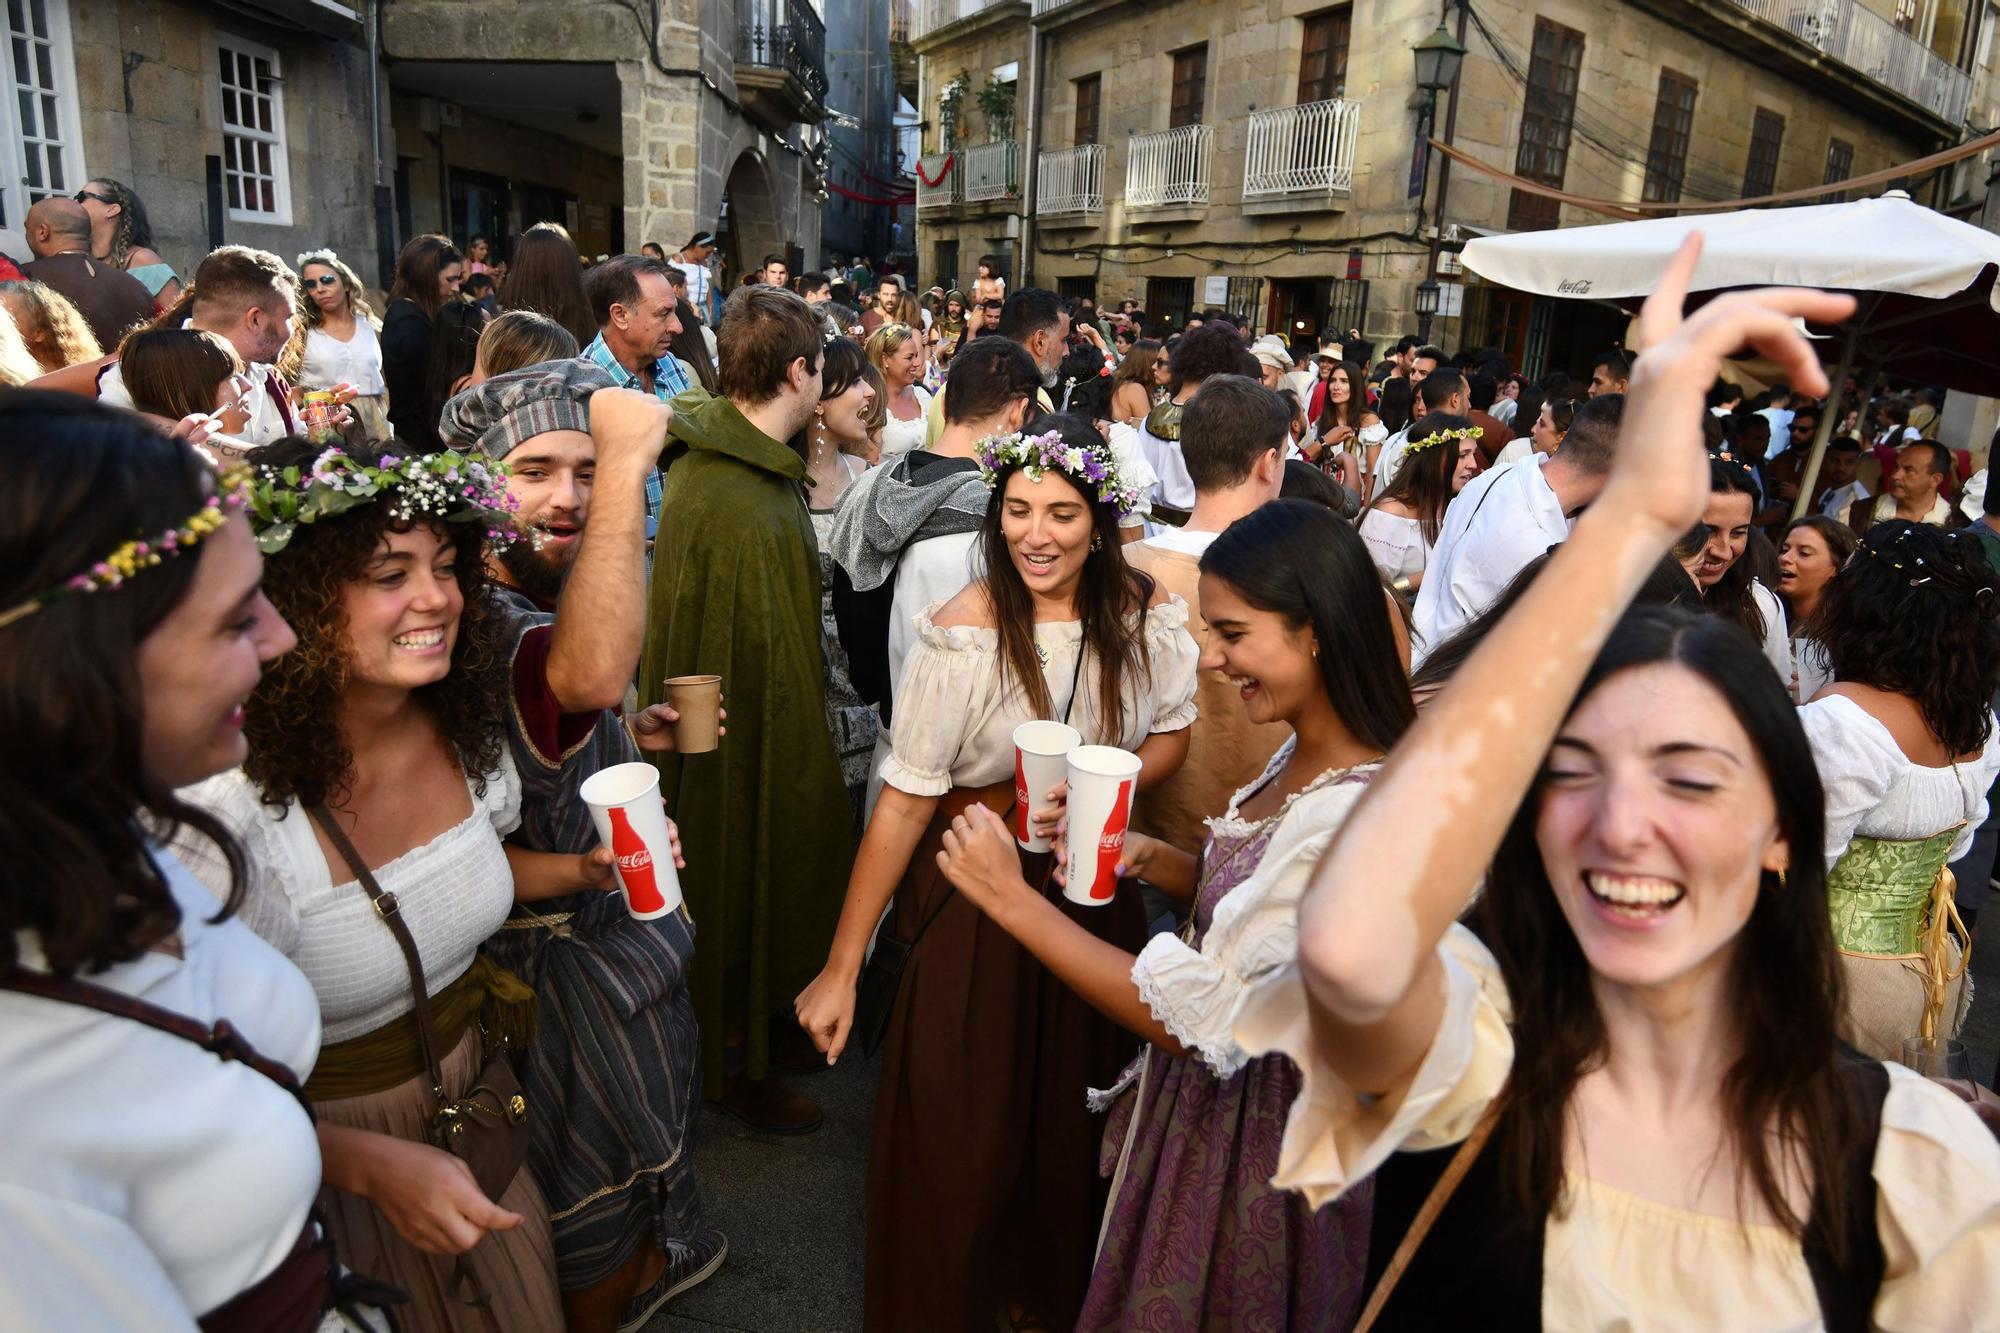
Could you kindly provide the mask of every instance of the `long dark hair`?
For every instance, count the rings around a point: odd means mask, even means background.
[[[1368,509],[1385,500],[1396,499],[1414,512],[1427,543],[1434,546],[1439,539],[1446,509],[1453,498],[1452,479],[1458,466],[1458,441],[1450,440],[1423,449],[1418,446],[1448,431],[1473,429],[1469,419],[1446,413],[1431,413],[1411,429],[1408,450],[1390,484],[1369,500]]]
[[[437,410],[453,396],[458,381],[471,374],[476,364],[478,347],[487,321],[486,312],[478,305],[468,302],[453,302],[441,308],[433,325],[424,384],[428,411],[427,421],[435,429]]]
[[[56,972],[97,971],[136,958],[180,927],[182,913],[149,851],[140,817],[162,841],[183,825],[212,841],[227,860],[232,887],[222,914],[237,904],[244,864],[242,850],[216,818],[182,801],[143,762],[145,691],[136,665],[141,645],[187,596],[207,547],[199,546],[144,571],[114,590],[58,598],[0,630],[0,735],[7,737],[0,786],[0,973],[17,964],[17,931],[33,931]],[[136,534],[156,534],[182,525],[216,489],[211,469],[187,444],[169,439],[133,416],[66,393],[19,390],[0,395],[0,467],[9,481],[0,491],[0,609],[12,608],[90,568]]]
[[[1391,376],[1382,385],[1377,405],[1377,414],[1384,427],[1392,434],[1405,428],[1413,418],[1413,406],[1414,392],[1408,379]]]
[[[1828,583],[1803,634],[1822,644],[1835,680],[1872,686],[1908,697],[1920,705],[1927,727],[1954,757],[1979,752],[1991,738],[1989,703],[2000,684],[2000,581],[1977,536],[1891,518],[1873,525],[1860,541],[1859,550]]]
[[[1343,425],[1357,431],[1367,410],[1366,396],[1367,384],[1365,371],[1354,362],[1343,360],[1337,362],[1326,374],[1326,396],[1323,408],[1317,423],[1317,431],[1322,438],[1333,428]],[[1331,391],[1332,376],[1335,370],[1345,372],[1350,391],[1344,413],[1333,398]]]
[[[1704,600],[1711,613],[1740,625],[1760,640],[1768,628],[1752,591],[1756,582],[1755,567],[1747,548],[1704,594]],[[1754,516],[1757,491],[1748,468],[1741,463],[1725,457],[1710,457],[1711,494],[1740,493],[1750,497]]]
[[[581,346],[587,346],[598,333],[583,286],[581,258],[567,230],[559,224],[545,221],[529,228],[514,246],[505,282],[498,295],[502,310],[527,309],[543,314],[569,330]]]
[[[1095,484],[1051,469],[1043,476],[1074,488],[1089,505],[1096,548],[1086,558],[1074,600],[1082,632],[1082,651],[1095,658],[1099,668],[1098,716],[1106,731],[1099,739],[1105,744],[1119,745],[1125,729],[1127,694],[1151,679],[1152,666],[1145,639],[1143,618],[1155,588],[1151,577],[1130,567],[1124,558],[1116,511],[1099,499]],[[980,530],[980,546],[986,569],[986,588],[995,613],[1000,643],[1002,675],[1019,689],[1037,716],[1049,717],[1053,706],[1035,646],[1033,599],[1015,567],[1002,522],[1007,484],[1021,469],[1011,465],[998,471],[993,497]],[[1044,414],[1023,428],[1030,435],[1056,430],[1066,444],[1085,449],[1106,447],[1091,421],[1070,415]]]
[[[251,749],[243,769],[267,805],[343,803],[355,775],[353,751],[335,721],[350,669],[342,597],[346,585],[360,578],[390,532],[406,531],[415,524],[394,519],[385,500],[380,500],[297,528],[285,550],[266,561],[265,589],[271,601],[294,628],[298,646],[270,666],[246,705],[246,735]],[[431,715],[469,780],[483,795],[486,777],[498,766],[505,742],[503,707],[510,664],[488,596],[482,524],[440,523],[437,529],[456,551],[455,576],[465,600],[447,677],[413,692],[416,699]],[[294,436],[251,451],[250,461],[259,467],[308,469],[323,447]],[[359,463],[378,466],[383,446],[347,447],[346,452]]]
[[[1639,607],[1621,619],[1579,689],[1577,704],[1619,673],[1668,662],[1692,672],[1721,695],[1756,750],[1775,800],[1779,830],[1794,853],[1785,878],[1765,871],[1748,921],[1735,941],[1725,1011],[1737,1025],[1740,1047],[1719,1091],[1725,1132],[1759,1199],[1795,1236],[1811,1232],[1840,1260],[1848,1244],[1841,1207],[1860,1121],[1851,1087],[1841,1074],[1837,1027],[1845,997],[1843,972],[1832,940],[1825,881],[1822,788],[1795,708],[1753,639],[1738,625],[1678,608]],[[1607,1036],[1588,963],[1554,896],[1535,832],[1542,799],[1539,787],[1524,798],[1494,860],[1485,894],[1470,923],[1495,952],[1512,999],[1515,1054],[1506,1109],[1495,1132],[1502,1180],[1530,1216],[1548,1216],[1560,1208],[1564,1176],[1564,1141],[1577,1082],[1605,1059]],[[1784,1188],[1795,1172],[1811,1181],[1817,1206],[1805,1216],[1794,1207]]]
[[[704,325],[689,301],[682,300],[677,303],[677,315],[681,330],[673,335],[669,347],[670,354],[686,362],[695,374],[695,378],[702,388],[714,393],[718,384],[718,373],[703,333]]]
[[[1327,508],[1301,498],[1268,502],[1228,527],[1201,556],[1200,569],[1223,580],[1253,607],[1282,616],[1290,630],[1310,625],[1322,649],[1317,658],[1321,682],[1347,730],[1359,741],[1386,753],[1415,721],[1415,712],[1378,574],[1357,532]]]
[[[462,256],[446,238],[432,233],[412,237],[398,254],[393,282],[387,297],[390,305],[401,299],[412,301],[428,320],[435,320],[443,303],[438,291],[440,273],[449,265],[462,262]]]
[[[826,340],[822,357],[821,369],[822,387],[818,402],[827,402],[843,394],[858,381],[868,378],[868,372],[874,368],[861,344],[850,338],[842,336]],[[804,459],[811,460],[810,435],[815,425],[810,421],[787,444]]]

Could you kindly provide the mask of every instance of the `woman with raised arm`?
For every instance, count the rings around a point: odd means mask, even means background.
[[[1201,557],[1201,604],[1211,631],[1201,666],[1229,674],[1252,721],[1288,723],[1296,733],[1218,816],[1198,857],[1141,834],[1127,834],[1120,870],[1192,906],[1192,938],[1156,935],[1135,955],[1090,934],[1023,880],[1011,835],[994,810],[977,804],[955,820],[939,861],[957,889],[1095,1007],[1149,1043],[1111,1091],[1093,1096],[1112,1108],[1102,1168],[1117,1166],[1109,1212],[1080,1329],[1345,1328],[1358,1308],[1371,1209],[1366,1188],[1321,1211],[1271,1185],[1284,1119],[1299,1088],[1297,1069],[1281,1055],[1251,1059],[1229,1033],[1235,1003],[1250,980],[1296,955],[1297,904],[1313,865],[1414,714],[1388,608],[1369,557],[1350,527],[1324,507],[1293,499],[1268,504],[1230,526]]]
[[[798,1021],[832,1063],[851,1042],[863,956],[891,899],[895,914],[876,951],[910,945],[885,1026],[860,1033],[885,1052],[869,1158],[864,1322],[871,1328],[925,1330],[988,1327],[1003,1307],[1062,1328],[1074,1323],[1086,1289],[1096,1224],[1092,1185],[1098,1132],[1084,1090],[1112,1082],[1137,1045],[1042,971],[1031,954],[954,893],[933,859],[952,820],[977,800],[1011,811],[1015,727],[1033,719],[1067,720],[1086,740],[1136,752],[1141,793],[1184,762],[1193,715],[1197,648],[1186,630],[1187,608],[1125,562],[1117,523],[1139,500],[1091,421],[1047,415],[1029,429],[981,441],[980,470],[995,494],[978,538],[986,575],[925,613],[897,686],[883,786],[859,850],[826,968],[797,998]],[[1129,881],[1105,907],[1061,907],[1107,946],[1135,952],[1145,941],[1145,913]],[[1063,790],[1030,793],[1032,825],[1051,832],[1062,814]],[[1049,866],[1045,855],[1030,867],[1038,883]]]
[[[1681,321],[1699,238],[1674,258],[1641,316],[1641,347],[1610,482],[1538,579],[1412,727],[1320,862],[1300,911],[1300,960],[1257,984],[1234,1029],[1247,1050],[1286,1052],[1304,1070],[1275,1180],[1320,1204],[1373,1174],[1377,1195],[1365,1323],[1387,1328],[1452,1327],[1471,1309],[1490,1327],[1938,1328],[1977,1326],[2000,1300],[2000,1146],[1953,1094],[1902,1069],[1844,1059],[1836,1039],[1842,980],[1825,914],[1819,792],[1802,728],[1746,632],[1716,618],[1647,609],[1620,623],[1628,598],[1708,501],[1701,406],[1722,358],[1747,345],[1779,362],[1792,385],[1820,392],[1826,380],[1791,317],[1832,324],[1853,312],[1849,297],[1787,290],[1724,294]],[[1483,939],[1458,920],[1478,899]]]

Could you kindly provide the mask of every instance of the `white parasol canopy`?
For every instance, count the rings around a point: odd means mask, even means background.
[[[1899,190],[1880,197],[1844,203],[1680,216],[1474,239],[1464,248],[1463,263],[1486,280],[1534,295],[1613,301],[1635,309],[1690,231],[1703,232],[1704,249],[1692,280],[1692,306],[1723,290],[1778,284],[1846,291],[1858,297],[1858,313],[1838,329],[1843,343],[1831,401],[1823,414],[1794,513],[1803,513],[1839,411],[1845,378],[1856,360],[1928,383],[1990,396],[2000,390],[2000,236],[1919,205]]]

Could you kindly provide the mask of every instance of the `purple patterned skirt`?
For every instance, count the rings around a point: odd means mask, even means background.
[[[1351,1326],[1359,1311],[1372,1215],[1372,1182],[1364,1182],[1315,1212],[1301,1195],[1272,1187],[1284,1125],[1302,1083],[1296,1067],[1282,1054],[1260,1057],[1221,1081],[1197,1055],[1175,1057],[1156,1047],[1147,1050],[1144,1074],[1110,1110],[1100,1165],[1107,1176],[1125,1155],[1078,1329],[1178,1333],[1182,1330],[1342,1330]],[[1233,884],[1204,884],[1197,898],[1196,929],[1204,934],[1215,905]],[[1211,841],[1207,863],[1216,864],[1226,841]]]

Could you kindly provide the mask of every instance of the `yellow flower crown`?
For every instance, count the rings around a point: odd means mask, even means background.
[[[1435,434],[1407,444],[1404,456],[1412,455],[1447,441],[1472,440],[1476,441],[1483,438],[1483,428],[1476,425],[1463,428],[1441,431]]]

